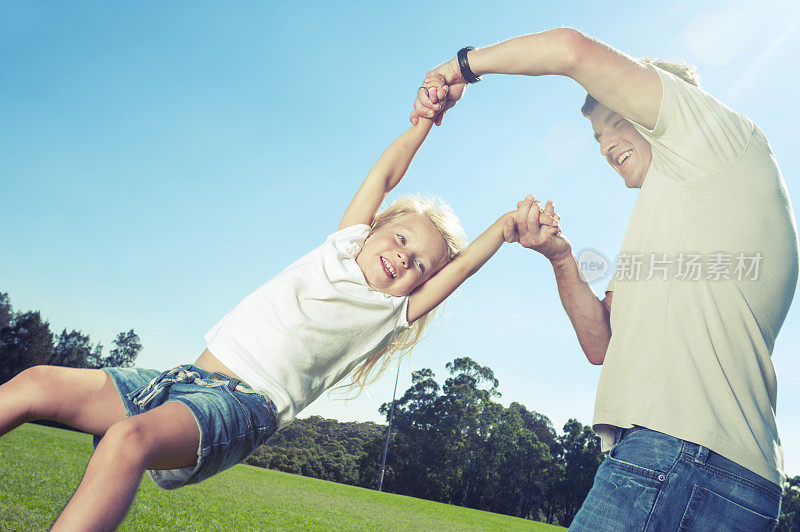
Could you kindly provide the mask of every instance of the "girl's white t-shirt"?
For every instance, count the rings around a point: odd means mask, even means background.
[[[331,234],[322,245],[296,261],[248,296],[222,318],[205,336],[209,351],[233,372],[256,390],[270,398],[277,408],[279,429],[288,425],[300,411],[353,370],[361,362],[386,348],[398,333],[410,326],[407,321],[408,296],[393,296],[376,291],[369,287],[355,259],[369,233],[369,225],[358,224]]]

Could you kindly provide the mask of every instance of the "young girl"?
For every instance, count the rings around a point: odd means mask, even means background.
[[[53,526],[53,530],[110,530],[120,523],[131,504],[145,469],[159,486],[169,489],[203,480],[241,461],[323,392],[352,371],[354,383],[363,386],[379,358],[388,361],[387,351],[406,352],[417,342],[432,311],[497,251],[515,226],[508,215],[495,222],[464,251],[464,233],[451,209],[420,197],[403,197],[376,215],[387,193],[400,181],[434,122],[424,119],[404,133],[381,155],[345,212],[338,229],[321,246],[302,257],[243,300],[207,333],[207,348],[195,362],[163,372],[133,368],[80,369],[46,366],[31,367],[0,388],[0,435],[31,419],[52,419],[96,435],[96,448],[78,489]],[[551,208],[541,217],[553,226],[542,226],[543,234],[558,234],[557,219]],[[430,90],[433,99],[447,91],[441,83]]]

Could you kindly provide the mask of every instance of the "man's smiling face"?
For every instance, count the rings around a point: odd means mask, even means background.
[[[600,144],[601,152],[608,162],[623,178],[628,188],[641,188],[643,181],[652,161],[652,149],[650,144],[629,121],[597,102],[589,117],[594,131],[594,137]]]

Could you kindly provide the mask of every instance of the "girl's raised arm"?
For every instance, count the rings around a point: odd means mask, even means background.
[[[511,233],[515,231],[514,217],[517,211],[512,211],[503,215],[479,236],[463,251],[426,282],[415,289],[409,296],[407,315],[407,322],[412,323],[432,310],[443,301],[468,278],[476,272],[493,256],[505,241],[504,231]]]
[[[370,171],[345,212],[338,229],[357,224],[371,224],[377,211],[387,195],[402,179],[409,167],[412,160],[429,133],[433,124],[433,119],[423,119],[408,129],[386,149]],[[433,79],[430,87],[417,89],[427,93],[436,106],[440,96],[443,102],[448,88],[443,85],[443,77],[438,79]]]
[[[468,278],[480,269],[498,250],[504,241],[511,242],[518,241],[518,226],[526,228],[526,234],[537,246],[561,238],[559,218],[555,213],[553,203],[549,201],[544,211],[540,211],[537,203],[530,209],[520,209],[506,213],[498,219],[450,262],[426,282],[415,289],[409,296],[407,315],[407,322],[412,323],[432,310],[442,302]]]
[[[415,154],[426,138],[433,124],[432,120],[424,119],[407,130],[387,148],[372,168],[358,190],[348,207],[339,225],[339,229],[358,224],[371,224],[375,215],[386,196],[401,180],[405,174]]]

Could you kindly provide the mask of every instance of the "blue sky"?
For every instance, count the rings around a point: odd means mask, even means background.
[[[131,2],[3,2],[0,20],[0,199],[4,227],[0,258],[0,291],[9,292],[16,310],[40,309],[54,330],[77,328],[109,347],[116,333],[134,327],[145,345],[138,364],[159,369],[194,360],[205,347],[201,336],[239,300],[334,231],[350,198],[382,150],[407,127],[414,94],[427,70],[448,59],[463,45],[484,46],[516,35],[571,25],[632,55],[682,59],[698,65],[704,88],[738,111],[750,116],[769,137],[798,211],[800,161],[794,144],[800,115],[797,99],[800,7],[792,2],[640,2],[606,6],[597,14],[592,3],[460,2],[457,9],[410,2],[271,3]],[[636,197],[605,164],[579,111],[582,88],[564,78],[485,77],[431,134],[396,193],[437,194],[451,204],[472,238],[527,193],[555,200],[575,252],[591,248],[614,260]],[[429,366],[443,379],[445,362],[466,355],[495,370],[505,405],[514,400],[550,417],[558,429],[572,416],[590,425],[599,369],[586,363],[558,299],[551,269],[542,257],[516,246],[507,246],[451,298],[431,335],[401,370],[400,391],[409,386],[411,370]],[[800,375],[797,369],[800,311],[793,305],[772,355],[779,381],[778,418],[789,475],[800,474]],[[325,395],[304,412],[347,420],[380,420],[376,408],[391,397],[394,375],[391,371],[359,399],[344,401]],[[606,281],[592,284],[601,293]]]

